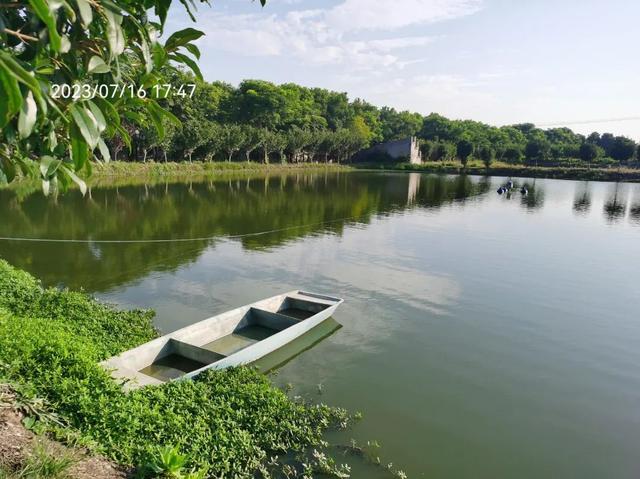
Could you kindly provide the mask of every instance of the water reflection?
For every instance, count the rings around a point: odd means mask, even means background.
[[[634,202],[632,203],[630,208],[629,211],[629,221],[633,223],[634,224],[640,225],[640,198],[636,198]]]
[[[605,217],[609,223],[614,223],[620,221],[625,216],[627,200],[627,194],[626,189],[620,192],[620,184],[616,183],[611,191],[607,200],[604,205],[604,213]]]
[[[585,215],[589,212],[592,202],[589,182],[584,182],[583,188],[576,189],[575,196],[574,194],[573,210],[576,214],[581,215]]]
[[[543,188],[536,184],[536,179],[531,180],[533,181],[524,182],[523,186],[526,188],[527,192],[526,194],[521,194],[521,205],[529,211],[534,211],[540,209],[544,204],[545,196]]]
[[[89,240],[83,243],[28,243],[13,241],[0,241],[0,255],[16,266],[28,270],[49,285],[63,285],[98,292],[138,279],[158,271],[173,271],[196,260],[206,248],[213,246],[221,238],[232,237],[248,250],[275,248],[308,235],[327,234],[341,235],[346,226],[369,223],[376,215],[385,215],[408,208],[437,208],[453,202],[462,202],[471,197],[478,197],[489,190],[491,181],[485,178],[408,174],[326,173],[301,173],[281,176],[228,178],[224,180],[109,187],[93,187],[88,199],[73,191],[55,198],[46,198],[39,193],[21,195],[9,190],[0,190],[0,236]],[[116,241],[161,240],[168,239],[190,241],[122,243]]]

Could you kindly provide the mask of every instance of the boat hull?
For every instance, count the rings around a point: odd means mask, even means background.
[[[123,381],[124,389],[130,389],[150,385],[157,385],[172,380],[192,379],[208,369],[221,369],[253,363],[299,338],[332,316],[343,300],[339,298],[296,290],[259,301],[212,317],[178,330],[104,361],[101,365],[110,371],[113,377]]]

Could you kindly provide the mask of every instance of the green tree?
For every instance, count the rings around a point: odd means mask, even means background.
[[[636,145],[634,141],[626,137],[622,136],[616,136],[610,149],[610,156],[615,160],[621,163],[632,159],[636,151]]]
[[[481,160],[484,164],[487,170],[489,169],[495,158],[495,152],[492,147],[488,144],[483,144],[479,149],[479,156]]]
[[[602,149],[595,144],[588,142],[584,142],[580,147],[579,151],[580,159],[585,162],[586,162],[590,165],[592,161],[601,156]]]
[[[456,145],[450,142],[440,141],[435,145],[433,156],[434,160],[439,161],[446,161],[450,160],[454,158],[456,154]]]
[[[539,161],[545,161],[549,158],[551,150],[551,146],[549,142],[543,134],[539,133],[530,138],[525,148],[525,156],[528,161],[535,161],[536,167]]]
[[[473,152],[474,147],[470,140],[465,139],[461,139],[456,146],[456,154],[463,166],[463,168],[466,168],[467,163],[470,156]]]
[[[241,147],[245,154],[246,161],[249,162],[250,161],[251,153],[260,147],[264,138],[262,132],[264,130],[247,125],[243,127],[243,143]]]
[[[524,155],[523,151],[520,147],[511,145],[506,148],[503,156],[504,160],[510,163],[514,164],[521,163]]]
[[[294,127],[286,134],[287,142],[286,149],[289,155],[289,161],[294,162],[299,162],[301,158],[301,154],[305,147],[310,144],[312,140],[311,138],[312,134],[307,130],[302,129],[298,127]]]
[[[353,120],[349,125],[349,129],[353,134],[354,136],[358,138],[363,148],[367,147],[370,143],[373,136],[371,130],[364,119],[364,118],[358,115]]]
[[[245,133],[242,126],[235,124],[222,125],[219,131],[220,145],[221,149],[226,153],[228,163],[232,160],[234,154],[238,152],[243,147],[245,140]]]
[[[263,155],[263,162],[268,165],[270,155],[275,152],[281,152],[280,159],[282,161],[283,152],[286,147],[286,137],[278,132],[262,129],[261,134],[262,139],[261,144]]]
[[[423,126],[424,119],[421,115],[407,111],[397,112],[394,108],[383,107],[380,111],[380,121],[382,125],[382,132],[384,141],[390,141],[414,136],[420,131]]]
[[[420,144],[420,148],[424,161],[428,161],[431,157],[434,152],[436,146],[435,142],[428,140],[423,140]]]

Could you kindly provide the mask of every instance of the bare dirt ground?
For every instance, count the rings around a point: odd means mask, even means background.
[[[13,408],[0,407],[0,467],[8,472],[13,473],[20,471],[24,466],[29,456],[33,454],[34,448],[39,444],[44,447],[48,454],[55,456],[60,455],[72,456],[74,462],[67,472],[66,476],[71,479],[115,479],[126,478],[127,474],[105,458],[97,456],[91,456],[84,450],[69,448],[59,443],[42,436],[37,436],[25,427],[22,422],[22,415]]]

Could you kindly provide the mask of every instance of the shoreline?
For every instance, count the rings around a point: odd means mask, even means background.
[[[465,169],[458,161],[438,162],[431,162],[419,164],[399,163],[357,163],[353,164],[321,163],[275,163],[267,164],[251,162],[167,162],[132,163],[119,161],[95,166],[90,177],[85,179],[88,187],[118,187],[167,183],[193,182],[224,179],[237,180],[264,176],[269,174],[282,175],[289,175],[301,173],[332,173],[361,171],[378,172],[416,172],[430,174],[472,175],[523,178],[540,178],[580,181],[625,182],[640,182],[640,168],[603,168],[561,167],[513,165],[497,162],[488,169],[478,161],[471,161]],[[20,197],[42,188],[40,180],[33,178],[20,178],[8,184],[0,185],[0,189],[7,189],[19,192]],[[69,189],[77,189],[77,185],[71,183]]]
[[[534,178],[557,179],[581,181],[640,182],[640,169],[632,168],[611,169],[607,168],[597,168],[569,167],[525,166],[501,164],[487,168],[483,165],[471,164],[464,168],[457,162],[438,163],[434,162],[419,164],[400,163],[386,164],[377,164],[365,163],[353,165],[355,170],[370,171],[397,171],[439,174],[465,174],[485,176],[502,176],[522,178]]]

